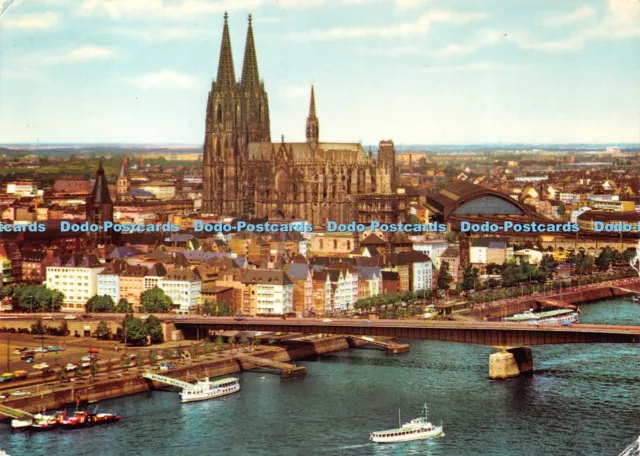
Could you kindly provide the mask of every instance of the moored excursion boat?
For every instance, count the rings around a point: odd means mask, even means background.
[[[180,393],[182,403],[200,401],[210,399],[234,393],[240,391],[240,386],[239,379],[234,377],[229,377],[218,380],[211,381],[208,379],[199,379],[196,384],[189,388],[184,388]]]
[[[442,421],[438,427],[428,421],[428,409],[425,402],[424,409],[424,417],[413,418],[409,423],[401,424],[400,411],[399,412],[399,428],[373,432],[370,435],[370,440],[376,443],[395,443],[426,439],[444,436]]]
[[[578,321],[578,313],[570,309],[559,309],[540,312],[534,312],[531,310],[504,318],[503,321],[508,322],[514,322],[525,323],[533,325],[542,324],[555,324],[570,325]]]

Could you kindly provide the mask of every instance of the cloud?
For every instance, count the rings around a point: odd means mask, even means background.
[[[149,89],[172,89],[185,90],[197,88],[203,86],[199,79],[190,75],[169,70],[164,70],[156,72],[149,73],[132,77],[124,78],[123,82],[139,86],[140,88]]]
[[[343,39],[354,39],[375,37],[382,38],[391,38],[396,37],[424,35],[428,32],[432,24],[437,23],[446,23],[461,24],[485,18],[487,16],[482,13],[463,13],[441,10],[434,10],[424,14],[412,21],[398,23],[385,26],[347,27],[349,28],[338,27],[322,30],[313,30],[305,32],[299,32],[288,35],[290,38],[301,41],[329,41]]]
[[[154,0],[83,0],[78,10],[79,14],[85,16],[99,14],[105,14],[112,18],[153,17],[159,17],[167,19],[181,19],[189,17],[196,18],[206,14],[221,13],[226,11],[254,9],[262,5],[265,0],[223,0],[219,1],[205,0],[182,0],[176,1]]]
[[[588,6],[584,6],[572,12],[562,15],[558,15],[550,17],[541,22],[543,25],[549,27],[559,27],[568,25],[582,20],[588,17],[593,16],[596,12],[594,8]]]
[[[20,14],[18,15],[7,12],[7,14],[2,16],[4,19],[2,23],[5,28],[10,29],[50,29],[54,27],[58,24],[58,18],[57,14],[50,12],[39,14]]]
[[[117,53],[111,48],[92,45],[86,45],[70,50],[69,52],[59,55],[50,56],[45,59],[45,63],[56,63],[71,62],[112,59]]]

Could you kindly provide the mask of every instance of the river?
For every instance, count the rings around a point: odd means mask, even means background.
[[[176,392],[158,391],[101,402],[100,410],[120,413],[122,420],[118,424],[83,430],[34,434],[11,434],[7,424],[0,427],[0,449],[12,456],[133,455],[147,456],[204,455],[375,455],[482,456],[617,455],[640,434],[640,347],[627,345],[558,345],[533,347],[535,375],[508,381],[488,380],[488,359],[493,350],[486,347],[435,341],[409,341],[412,353],[390,356],[379,350],[357,349],[327,355],[300,363],[308,368],[308,376],[301,378],[281,380],[278,375],[262,372],[241,373],[242,392],[226,398],[182,405]],[[368,432],[397,426],[399,407],[404,421],[417,414],[424,401],[428,403],[433,422],[443,420],[446,436],[438,439],[390,445],[376,445],[368,441]],[[627,298],[616,298],[582,305],[581,322],[640,325],[640,306]]]

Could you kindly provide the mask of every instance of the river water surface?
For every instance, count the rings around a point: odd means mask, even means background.
[[[7,424],[0,426],[0,449],[12,456],[131,455],[149,456],[200,455],[409,455],[456,456],[483,455],[526,456],[571,455],[590,456],[617,455],[640,434],[640,345],[558,345],[533,347],[535,375],[504,382],[488,380],[488,359],[493,350],[486,347],[435,341],[409,341],[412,353],[390,356],[378,350],[356,349],[322,356],[317,359],[298,363],[307,367],[308,376],[281,381],[278,375],[261,372],[241,373],[242,392],[226,398],[182,405],[176,392],[159,391],[103,401],[100,410],[119,413],[123,418],[119,424],[83,430],[34,434],[11,434]],[[368,441],[368,432],[395,427],[398,423],[398,408],[402,409],[403,421],[415,416],[425,400],[429,405],[432,421],[444,421],[446,436],[438,439],[390,445],[376,445]],[[640,306],[624,297],[582,305],[581,322],[640,325]]]

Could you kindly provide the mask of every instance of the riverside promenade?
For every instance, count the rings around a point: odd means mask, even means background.
[[[152,368],[149,363],[138,366],[116,370],[110,373],[100,372],[97,376],[91,377],[87,376],[73,381],[55,381],[29,388],[29,395],[17,397],[10,396],[0,401],[3,405],[30,413],[61,408],[79,403],[92,402],[144,392],[154,389],[154,385],[143,378],[141,373]],[[349,349],[351,345],[345,336],[329,336],[320,338],[303,337],[293,341],[285,347],[273,346],[260,346],[251,351],[227,350],[221,353],[208,353],[189,359],[173,360],[175,368],[164,374],[183,381],[192,382],[197,378],[222,376],[260,367],[248,362],[242,361],[238,355],[242,353],[280,363],[286,363],[327,353]]]

